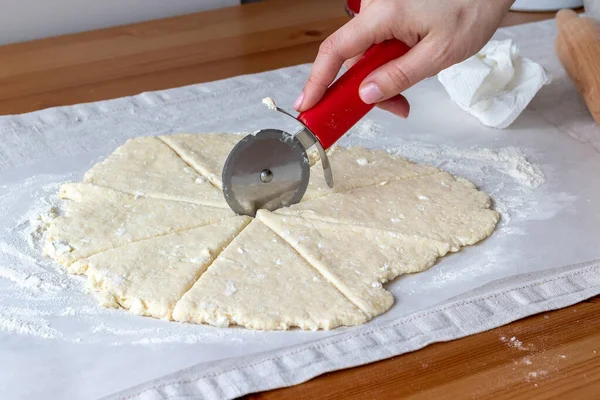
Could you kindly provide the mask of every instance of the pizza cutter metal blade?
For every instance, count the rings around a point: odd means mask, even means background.
[[[307,151],[314,146],[318,150],[326,181],[329,187],[333,188],[333,177],[326,151],[366,114],[373,108],[374,104],[365,104],[359,97],[359,87],[363,80],[373,71],[386,63],[404,55],[410,48],[398,40],[390,40],[371,47],[358,62],[330,86],[321,101],[311,109],[299,114],[297,118],[275,106],[276,110],[295,119],[302,126],[294,135],[277,129],[265,129],[244,137],[233,149],[226,160],[222,174],[224,196],[231,209],[238,214],[254,216],[259,208],[271,211],[300,202],[307,188],[310,175],[310,165]]]
[[[235,213],[254,216],[258,209],[272,210],[299,202],[305,193],[309,179],[310,165],[303,146],[298,138],[283,131],[272,129],[265,129],[244,138],[234,147],[225,164],[222,177],[225,199]]]

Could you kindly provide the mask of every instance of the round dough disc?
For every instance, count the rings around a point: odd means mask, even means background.
[[[271,212],[260,210],[255,219],[234,215],[223,200],[220,177],[225,159],[241,136],[230,134],[183,134],[168,136],[135,138],[130,140],[86,173],[83,182],[64,184],[59,195],[67,201],[63,215],[51,221],[44,251],[72,273],[88,275],[88,283],[103,306],[123,308],[134,314],[185,322],[204,323],[222,327],[238,325],[253,329],[278,330],[294,327],[313,330],[361,324],[388,310],[395,300],[382,285],[402,274],[420,272],[432,266],[438,258],[484,239],[492,233],[500,215],[491,208],[490,198],[469,182],[427,165],[418,165],[382,151],[337,147],[329,151],[336,184],[331,190],[324,180],[319,162],[311,158],[311,182],[301,203]]]

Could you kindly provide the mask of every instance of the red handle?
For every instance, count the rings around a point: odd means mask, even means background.
[[[357,63],[330,86],[322,99],[315,106],[299,115],[298,119],[308,127],[315,135],[324,149],[328,149],[372,109],[376,105],[363,103],[359,95],[359,87],[363,80],[374,70],[387,63],[404,55],[410,48],[399,40],[389,40],[372,46]]]

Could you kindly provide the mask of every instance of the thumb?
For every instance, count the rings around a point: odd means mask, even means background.
[[[378,103],[391,98],[403,92],[420,81],[437,73],[445,60],[440,56],[440,52],[436,47],[432,40],[424,38],[403,56],[395,60],[391,61],[377,69],[367,76],[361,85],[359,91],[361,99],[368,104]]]

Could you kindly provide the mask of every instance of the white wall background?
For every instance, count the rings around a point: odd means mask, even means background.
[[[84,31],[189,13],[239,4],[241,0],[0,0],[0,45],[64,34]]]

